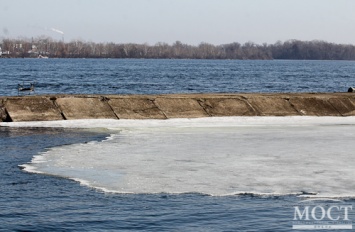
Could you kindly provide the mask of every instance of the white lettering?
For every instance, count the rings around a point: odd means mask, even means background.
[[[352,211],[352,205],[348,206],[341,206],[340,209],[344,209],[344,220],[349,220],[348,215],[348,209],[351,209]]]
[[[309,206],[306,206],[303,211],[302,214],[298,206],[295,206],[294,219],[292,220],[302,220],[304,215],[305,215],[305,220],[309,220]],[[297,214],[298,216],[299,219],[297,219]]]
[[[339,220],[340,216],[338,214],[338,217],[334,219],[331,214],[332,209],[335,208],[339,211],[341,209],[337,206],[331,206],[327,211],[327,216],[330,220],[335,221],[335,220]]]
[[[317,221],[322,220],[323,220],[326,214],[326,213],[325,209],[321,206],[316,206],[312,209],[311,214],[313,219]],[[321,209],[322,214],[320,218],[317,218],[316,215],[316,211],[318,208]]]

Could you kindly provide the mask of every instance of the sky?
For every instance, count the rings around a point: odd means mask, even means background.
[[[306,41],[315,40],[321,40],[334,43],[349,44],[355,44],[355,0],[0,0],[0,39],[9,38],[14,39],[24,37],[29,38],[41,36],[49,36],[56,40],[63,39],[67,42],[74,40],[80,40],[92,42],[137,43],[147,43],[151,45],[161,42],[171,44],[177,41],[193,45],[197,45],[202,42],[218,45],[236,42],[242,43],[249,42],[260,44],[294,39]]]

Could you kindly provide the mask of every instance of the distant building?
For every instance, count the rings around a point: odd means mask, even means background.
[[[32,49],[27,52],[28,53],[30,57],[38,57],[39,53],[38,49],[36,45],[32,45],[31,48]]]

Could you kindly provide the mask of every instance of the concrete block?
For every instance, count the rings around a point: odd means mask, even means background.
[[[62,120],[63,118],[60,112],[50,99],[45,97],[40,97],[34,96],[36,97],[29,97],[7,98],[5,104],[6,109],[11,120],[15,122],[18,121],[43,121]]]
[[[220,117],[225,116],[257,116],[256,112],[252,109],[246,101],[238,98],[205,98],[207,99],[202,99],[200,100],[200,104],[205,110],[209,115],[214,116]]]
[[[355,116],[355,109],[351,108],[353,107],[349,107],[350,109],[354,109],[352,110],[350,111],[343,115],[346,116]],[[355,107],[355,98],[349,98],[349,100],[354,107]]]
[[[165,115],[161,111],[154,103],[152,100],[145,98],[136,98],[130,97],[132,98],[113,98],[108,101],[108,103],[114,111],[117,116],[121,119],[166,119]]]
[[[324,98],[320,98],[312,97],[313,98],[305,97],[291,97],[289,101],[295,108],[295,109],[303,115],[312,116],[341,116],[341,115],[336,108],[335,109],[329,101],[328,103],[328,99]]]
[[[0,122],[8,121],[7,120],[8,116],[6,112],[6,109],[4,103],[4,99],[0,99]]]
[[[341,115],[346,116],[355,116],[355,100],[353,103],[350,99],[346,98],[330,98],[328,101]]]
[[[207,117],[209,116],[205,111],[199,104],[196,99],[186,98],[177,98],[161,97],[157,97],[154,102],[157,107],[165,114],[167,118],[192,118]]]
[[[61,98],[58,98],[55,100],[66,119],[70,120],[71,119],[117,119],[117,118],[110,106],[108,104],[106,100],[98,97],[97,98],[91,97],[65,97]]]
[[[283,98],[271,96],[253,96],[255,97],[251,97],[247,98],[247,100],[252,107],[257,111],[258,115],[263,116],[290,116],[299,115],[299,114],[291,105],[288,100]]]

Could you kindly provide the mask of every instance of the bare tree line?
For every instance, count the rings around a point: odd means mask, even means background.
[[[214,45],[207,43],[201,43],[197,46],[185,44],[179,41],[170,45],[166,43],[158,43],[154,45],[127,43],[123,44],[115,43],[98,43],[75,40],[70,42],[56,41],[49,37],[42,36],[34,39],[3,39],[0,45],[2,53],[2,57],[13,57],[20,58],[46,56],[53,58],[136,58],[159,59],[263,59],[297,59],[320,60],[355,60],[355,45],[337,44],[318,40],[310,41],[289,40],[284,42],[279,41],[273,44],[258,44],[251,42],[241,44],[236,42],[228,44],[218,45]]]

